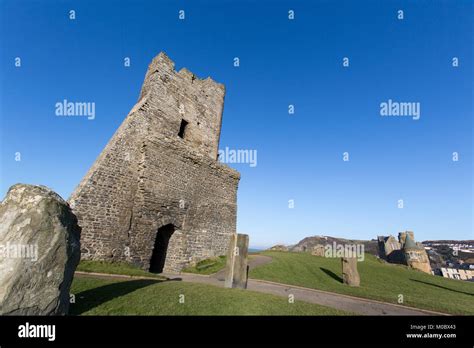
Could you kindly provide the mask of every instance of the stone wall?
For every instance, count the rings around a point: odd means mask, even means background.
[[[432,271],[428,255],[424,249],[411,249],[405,251],[406,264],[410,267],[417,270],[430,274],[432,274]]]
[[[149,267],[158,229],[171,223],[174,232],[169,240],[166,256],[165,271],[178,271],[186,265],[207,257],[225,254],[230,236],[236,229],[236,194],[240,176],[237,172],[218,162],[217,157],[225,90],[224,86],[208,78],[202,81],[185,69],[176,72],[172,61],[161,52],[149,66],[139,100],[71,196],[69,200],[82,228],[82,259],[131,261],[145,269]],[[179,136],[184,119],[186,125],[185,132]]]
[[[407,260],[408,266],[409,266],[414,269],[430,274],[432,274],[432,270],[430,265],[429,260],[422,258],[421,261],[417,260],[413,260],[409,259]],[[420,255],[421,257],[423,256],[421,255]]]
[[[378,237],[379,256],[389,262],[408,265],[412,268],[431,274],[431,267],[429,258],[422,244],[420,243],[415,243],[414,235],[414,231],[407,231],[398,233],[398,241],[392,236],[385,237],[381,236]],[[407,237],[408,235],[413,243],[413,247],[409,247],[407,242]]]
[[[408,234],[413,241],[415,240],[414,236],[414,232],[412,231],[406,231],[404,232],[399,232],[398,235],[398,239],[400,244],[400,248],[403,248],[405,244],[405,241]]]

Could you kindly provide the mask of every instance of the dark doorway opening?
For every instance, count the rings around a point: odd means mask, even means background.
[[[170,237],[174,232],[174,227],[171,223],[158,229],[155,240],[154,247],[151,258],[150,263],[150,267],[149,271],[153,273],[162,273],[165,263],[168,246]]]
[[[184,139],[187,125],[188,125],[188,122],[186,120],[182,119],[179,131],[178,136]]]

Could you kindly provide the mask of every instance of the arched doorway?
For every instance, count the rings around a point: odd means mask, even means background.
[[[172,224],[168,224],[159,228],[156,235],[154,246],[150,262],[150,266],[149,271],[153,273],[162,273],[165,263],[168,246],[170,237],[174,233],[175,229]]]

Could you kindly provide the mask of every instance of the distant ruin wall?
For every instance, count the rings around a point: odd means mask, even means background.
[[[407,231],[398,233],[398,241],[392,236],[380,236],[376,239],[378,240],[379,256],[390,263],[395,263],[408,265],[412,268],[431,274],[430,260],[422,244],[420,243],[415,243],[414,235],[414,231]],[[408,235],[411,239],[412,245],[408,246],[406,242]]]

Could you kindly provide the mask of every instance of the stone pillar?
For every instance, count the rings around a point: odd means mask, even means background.
[[[229,247],[227,254],[226,268],[225,287],[230,288],[240,288],[247,289],[248,267],[248,254],[249,236],[245,234],[233,234],[231,237]]]
[[[344,258],[341,258],[342,262],[342,273],[343,283],[349,285],[349,286],[358,287],[360,284],[360,277],[357,268],[357,259],[352,257],[350,258],[346,257],[342,257]]]

